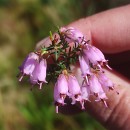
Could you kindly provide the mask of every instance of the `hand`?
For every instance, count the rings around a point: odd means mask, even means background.
[[[68,25],[76,28],[80,30],[86,37],[92,41],[92,44],[100,49],[105,53],[111,54],[112,53],[117,53],[126,51],[130,50],[130,5],[110,10],[79,20]],[[130,128],[130,82],[125,78],[116,72],[114,71],[107,71],[106,69],[106,73],[111,80],[115,83],[115,88],[119,91],[119,95],[117,95],[115,91],[111,92],[113,91],[107,93],[108,98],[107,102],[109,106],[109,108],[105,108],[103,104],[101,103],[91,102],[87,102],[85,105],[85,111],[88,112],[101,123],[107,128],[111,130],[129,130]],[[60,108],[60,112],[66,114],[71,114],[81,112],[80,108],[76,105],[67,105],[62,108]],[[130,60],[128,56],[127,57],[123,57],[123,60],[120,58],[116,64],[117,65],[121,64],[124,60],[124,58],[126,62],[128,58],[129,62]],[[74,68],[76,76],[77,75],[79,75],[78,69],[78,65]],[[42,45],[43,41],[39,43]]]

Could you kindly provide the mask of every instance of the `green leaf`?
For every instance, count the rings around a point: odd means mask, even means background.
[[[51,31],[49,31],[50,37],[52,39],[53,39],[53,35]]]

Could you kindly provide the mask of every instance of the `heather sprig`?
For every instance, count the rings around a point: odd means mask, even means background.
[[[95,101],[102,101],[107,108],[108,106],[106,102],[108,98],[106,92],[109,90],[114,90],[114,84],[105,74],[104,67],[106,67],[111,70],[111,69],[108,65],[108,60],[106,60],[103,53],[97,48],[90,44],[89,43],[89,39],[85,39],[85,36],[78,30],[72,27],[64,28],[66,27],[62,27],[58,29],[56,33],[52,34],[51,30],[50,32],[48,46],[43,46],[37,50],[28,54],[21,66],[19,67],[20,73],[19,81],[21,81],[22,80],[24,76],[29,76],[30,82],[33,86],[37,84],[38,84],[41,90],[44,83],[48,83],[51,81],[55,83],[54,88],[54,100],[56,108],[56,112],[58,113],[58,107],[66,105],[66,97],[70,98],[71,102],[71,104],[76,104],[74,103],[79,102],[81,105],[81,109],[85,109],[83,104],[87,101],[90,101],[89,97],[92,95],[96,97]],[[75,64],[79,63],[81,72],[81,76],[83,80],[82,85],[79,84],[78,80],[75,76],[73,71],[72,71],[70,66],[73,65],[77,65]]]

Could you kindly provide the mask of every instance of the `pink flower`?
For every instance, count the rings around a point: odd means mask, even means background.
[[[31,75],[34,70],[37,63],[39,59],[39,56],[33,52],[29,53],[28,55],[21,66],[19,68],[20,72],[22,75],[19,80],[20,81],[21,81],[24,75]]]
[[[98,79],[102,86],[103,86],[104,90],[109,90],[107,89],[113,90],[114,89],[114,85],[112,81],[103,73],[100,72],[98,75]]]
[[[100,93],[95,101],[102,101],[104,103],[105,107],[109,107],[108,106],[106,102],[106,99],[108,99],[106,95],[107,94],[103,92],[101,93]]]
[[[98,78],[94,75],[92,75],[89,80],[90,87],[89,85],[91,93],[92,93],[98,98],[94,101],[102,101],[105,105],[107,107],[106,101],[104,100],[108,99],[101,85],[98,80]]]
[[[88,100],[89,102],[90,90],[89,85],[85,84],[87,85],[82,86],[81,89],[81,95],[83,100]]]
[[[96,54],[97,52],[98,56],[103,60],[99,61],[99,64],[101,64],[101,66],[105,66],[109,69],[111,70],[112,69],[108,64],[108,60],[106,60],[104,54],[97,48],[93,46],[93,48]]]
[[[86,58],[86,61],[82,55],[80,55],[79,58],[80,67],[83,78],[85,78],[85,79],[87,82],[88,84],[88,76],[91,75],[89,62]]]
[[[58,106],[60,105],[64,105],[65,103],[64,102],[65,98],[68,93],[68,83],[66,78],[64,74],[63,74],[59,75],[59,76],[55,85],[54,90],[54,97],[56,108],[56,113],[58,113]]]
[[[97,78],[95,75],[91,75],[91,77],[89,79],[89,85],[91,93],[92,93],[97,96],[101,93],[102,93],[103,90],[102,87]]]
[[[110,69],[112,69],[108,66],[107,61],[104,56],[102,52],[97,48],[91,45],[87,45],[89,44],[85,45],[84,44],[83,51],[83,56],[86,61],[90,60],[89,61],[93,64],[91,65],[96,66],[100,69],[102,69],[101,66],[105,66],[104,65],[108,67]]]
[[[79,84],[75,76],[69,75],[68,81],[69,93],[69,97],[72,98],[72,104],[75,104],[77,100],[78,101],[81,101],[81,92]]]
[[[82,74],[83,78],[84,77],[87,75],[91,75],[90,68],[89,61],[84,59],[84,57],[80,55],[79,58],[80,67]]]
[[[80,103],[82,107],[82,109],[86,109],[84,108],[84,104],[86,101],[90,101],[89,98],[90,94],[90,90],[88,85],[86,83],[85,85],[81,87],[81,98],[82,98],[80,102]]]
[[[46,78],[46,72],[47,66],[46,59],[42,59],[41,61],[36,63],[36,66],[30,77],[30,82],[33,84],[39,84],[40,86],[40,90],[42,88],[42,84],[45,83],[47,83]]]
[[[64,36],[65,40],[69,43],[73,42],[80,43],[84,41],[84,37],[82,33],[78,30],[72,27],[64,28],[66,27],[61,27],[60,30],[61,34]]]

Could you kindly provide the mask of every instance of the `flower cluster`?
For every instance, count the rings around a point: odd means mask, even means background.
[[[30,76],[30,82],[33,84],[31,85],[39,84],[40,86],[40,90],[41,88],[43,83],[47,83],[46,78],[45,80],[46,76],[46,70],[47,66],[46,59],[44,59],[40,58],[40,56],[33,52],[31,52],[26,58],[21,66],[19,67],[21,76],[20,75],[19,81],[21,81],[23,77],[23,76],[28,75]]]
[[[53,36],[51,32],[50,31],[50,36],[47,42],[48,44],[50,41],[50,45],[47,47],[42,47],[38,50],[30,53],[28,55],[21,66],[19,68],[20,72],[20,76],[19,81],[21,81],[24,76],[29,76],[30,78],[30,82],[33,86],[38,83],[40,89],[42,88],[42,84],[50,81],[54,81],[55,82],[54,91],[54,100],[56,108],[56,112],[58,113],[58,107],[66,105],[67,102],[65,101],[66,97],[69,97],[71,101],[71,104],[76,104],[74,103],[79,102],[81,105],[81,109],[84,109],[84,104],[87,100],[88,102],[91,94],[95,96],[95,101],[102,101],[107,108],[108,106],[106,102],[108,98],[106,94],[107,90],[114,90],[114,85],[110,79],[106,76],[104,71],[104,67],[111,69],[108,65],[108,60],[106,60],[102,52],[97,48],[89,43],[89,40],[86,40],[83,34],[78,30],[72,27],[64,28],[66,27],[61,27]],[[72,71],[70,65],[75,65],[76,63],[80,63],[81,76],[83,80],[82,85],[79,84],[78,81]]]

